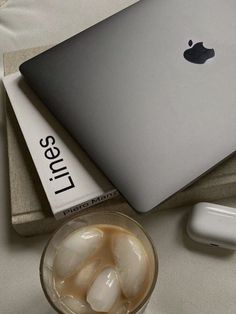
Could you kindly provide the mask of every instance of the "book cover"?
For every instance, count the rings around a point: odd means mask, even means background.
[[[24,81],[20,73],[19,72],[6,76],[3,81],[12,107],[29,150],[48,200],[52,211],[56,219],[62,218],[75,213],[83,209],[118,195],[117,191],[108,180],[98,169],[79,146],[43,105],[37,97]]]

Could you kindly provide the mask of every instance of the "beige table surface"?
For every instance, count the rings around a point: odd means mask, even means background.
[[[158,250],[160,266],[160,270],[158,284],[146,312],[148,314],[236,314],[236,255],[229,252],[194,243],[186,237],[185,230],[186,216],[190,208],[183,208],[164,211],[139,218],[141,223],[150,233]],[[0,58],[3,52],[56,43],[78,32],[117,10],[132,2],[127,0],[34,0],[0,0]],[[4,123],[1,99],[0,122],[0,314],[48,314],[54,312],[47,303],[41,290],[38,275],[38,270],[40,255],[48,236],[43,236],[25,239],[18,236],[10,226],[10,217],[7,166]],[[0,76],[3,74],[2,61],[0,59]],[[1,2],[5,2],[2,6]]]

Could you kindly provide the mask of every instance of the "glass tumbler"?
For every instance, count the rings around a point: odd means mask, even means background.
[[[42,255],[40,265],[40,279],[43,290],[47,299],[51,305],[58,313],[65,314],[71,314],[71,312],[63,306],[57,293],[54,286],[53,273],[53,266],[55,255],[63,240],[70,234],[76,230],[83,227],[100,224],[105,225],[111,225],[123,228],[131,232],[140,240],[144,247],[149,258],[151,273],[150,282],[143,298],[135,309],[128,314],[140,314],[144,312],[154,289],[157,280],[158,270],[158,264],[157,255],[153,244],[149,236],[138,222],[131,218],[119,212],[104,212],[100,211],[98,212],[92,212],[84,214],[81,214],[63,224],[53,235],[47,244]]]

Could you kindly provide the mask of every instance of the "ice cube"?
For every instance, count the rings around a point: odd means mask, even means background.
[[[118,276],[114,268],[107,267],[99,274],[91,286],[87,294],[87,300],[93,310],[99,312],[109,312],[117,300],[120,295],[120,285],[119,281]]]
[[[112,240],[112,248],[115,261],[118,271],[122,290],[124,294],[127,298],[131,298],[137,295],[143,287],[144,280],[147,275],[148,265],[148,260],[147,255],[143,246],[141,242],[134,236],[127,234],[120,234],[114,236]]]
[[[86,227],[74,232],[65,239],[62,243],[58,250],[54,263],[55,269],[57,274],[62,278],[67,277],[76,272],[83,262],[97,252],[97,251],[101,246],[103,242],[103,233],[100,229],[93,227]]]
[[[54,285],[56,290],[59,295],[61,295],[65,286],[65,284],[64,280],[56,280],[58,281],[54,281]]]
[[[98,267],[100,263],[100,260],[96,260],[90,262],[82,268],[79,272],[75,277],[74,282],[75,285],[78,290],[82,290],[86,291],[89,286],[93,280],[94,277],[96,273]]]
[[[70,310],[70,313],[77,314],[93,314],[95,313],[91,308],[88,303],[81,300],[72,296],[68,295],[69,296],[64,296],[61,298],[61,302],[62,304],[65,308]]]
[[[113,308],[112,307],[111,313],[114,314],[127,314],[128,312],[128,307],[129,303],[124,301],[125,300],[120,300],[122,301],[117,302]]]

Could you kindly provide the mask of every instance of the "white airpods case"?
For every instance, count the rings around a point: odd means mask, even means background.
[[[192,239],[196,241],[214,246],[222,247],[227,249],[236,250],[236,209],[231,207],[208,203],[203,203],[203,202],[195,205],[189,218],[187,226],[187,233]]]

